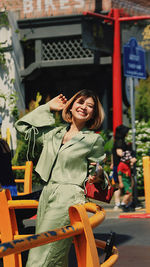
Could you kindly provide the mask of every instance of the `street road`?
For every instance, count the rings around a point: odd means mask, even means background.
[[[113,216],[113,218],[109,217],[108,220],[106,215],[106,218],[101,225],[94,229],[94,234],[96,239],[98,239],[106,241],[111,231],[116,233],[115,244],[119,251],[119,258],[115,266],[116,267],[150,267],[150,219],[124,219]],[[73,249],[72,247],[70,258],[70,263],[69,267],[76,267],[75,258],[73,261],[74,255]],[[102,263],[104,259],[103,251],[100,251],[99,256],[100,254],[100,262]]]
[[[106,240],[108,235],[110,231],[112,231],[116,233],[116,240],[115,244],[119,251],[119,257],[118,262],[114,265],[117,267],[149,267],[150,265],[150,219],[130,219],[108,218],[108,220],[106,215],[106,218],[104,222],[99,226],[95,229],[94,228],[95,237],[102,240]]]

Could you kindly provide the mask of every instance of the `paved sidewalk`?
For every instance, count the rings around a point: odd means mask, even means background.
[[[141,204],[142,208],[137,209],[133,212],[123,212],[122,209],[114,210],[114,197],[111,201],[111,203],[107,203],[96,201],[97,202],[93,201],[93,202],[99,205],[105,209],[106,213],[106,219],[109,218],[122,218],[120,217],[128,218],[133,217],[131,218],[137,217],[138,219],[138,214],[140,219],[143,215],[143,219],[146,214],[145,205],[145,199],[144,197],[140,197],[138,198]]]

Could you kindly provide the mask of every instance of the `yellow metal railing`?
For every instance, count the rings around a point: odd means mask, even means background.
[[[145,156],[144,158],[143,156],[143,167],[144,181],[144,185],[145,197],[145,201],[146,213],[150,213],[150,158],[149,156]]]
[[[105,249],[106,245],[105,241],[96,240],[96,243],[95,241],[92,229],[98,225],[104,220],[105,216],[105,211],[100,207],[93,203],[87,203],[83,205],[77,205],[69,207],[69,213],[71,224],[63,227],[39,234],[35,235],[31,235],[26,237],[18,234],[14,210],[16,208],[21,208],[37,207],[37,201],[29,200],[19,200],[21,201],[11,200],[10,194],[8,190],[3,190],[0,194],[0,215],[3,211],[3,216],[0,221],[1,237],[2,244],[0,246],[0,257],[3,257],[4,267],[21,267],[22,265],[20,253],[31,248],[43,245],[52,242],[63,239],[68,238],[73,236],[77,259],[78,263],[78,267],[95,267],[99,266],[104,267],[108,267],[114,265],[118,258],[118,251],[114,246],[112,250],[112,255],[106,261],[100,265],[98,256],[97,247]],[[91,212],[95,214],[89,218],[87,212]],[[5,203],[7,199],[8,204]],[[13,240],[9,242],[9,240]]]
[[[26,164],[22,166],[12,166],[12,169],[15,170],[23,170],[24,172],[24,179],[15,179],[15,183],[17,184],[21,183],[23,184],[23,188],[24,188],[23,192],[18,192],[18,195],[23,195],[27,194],[32,193],[32,176],[33,166],[33,162],[31,161],[26,161]]]

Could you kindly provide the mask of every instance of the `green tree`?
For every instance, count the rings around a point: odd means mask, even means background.
[[[139,121],[144,120],[146,123],[150,118],[150,76],[148,79],[144,80],[140,80],[139,84],[140,85],[136,87],[136,94],[135,109],[136,119]]]

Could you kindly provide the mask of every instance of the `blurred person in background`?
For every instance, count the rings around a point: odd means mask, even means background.
[[[122,158],[121,156],[120,162],[117,169],[119,183],[119,187],[123,196],[121,203],[121,208],[123,211],[124,212],[128,212],[136,210],[132,206],[132,188],[133,186],[131,173],[131,169],[136,161],[136,158],[132,156],[132,151],[127,150],[122,153]]]
[[[11,194],[11,196],[17,196],[17,188],[15,183],[14,176],[12,169],[11,159],[11,151],[8,144],[7,143],[4,139],[0,138],[0,189],[9,189]],[[2,118],[0,116],[0,130],[1,128],[2,122]],[[1,135],[1,129],[0,131],[0,137]]]
[[[128,145],[125,140],[125,138],[127,135],[130,128],[122,124],[117,127],[116,128],[114,139],[114,142],[112,152],[112,159],[111,168],[113,171],[113,177],[116,184],[119,184],[117,169],[121,158],[123,156],[123,152],[127,150],[128,150]],[[119,189],[114,192],[114,196],[115,202],[114,210],[120,209],[121,207],[120,199],[121,193],[120,187]]]

